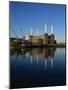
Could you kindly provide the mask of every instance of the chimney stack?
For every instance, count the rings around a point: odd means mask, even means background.
[[[45,23],[45,33],[47,33],[47,25]]]
[[[33,32],[32,31],[32,27],[31,30],[31,36]]]
[[[37,30],[37,37],[38,35],[38,28]]]
[[[51,25],[51,34],[53,34],[53,25]]]

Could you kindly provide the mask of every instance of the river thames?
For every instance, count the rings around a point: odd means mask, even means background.
[[[28,48],[17,50],[10,50],[10,87],[13,88],[19,88],[32,87],[45,86],[49,86],[64,85],[66,84],[66,59],[65,48],[57,48],[53,47],[51,48]]]

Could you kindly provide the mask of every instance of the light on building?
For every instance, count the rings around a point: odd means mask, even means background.
[[[29,40],[29,36],[27,35],[26,34],[25,40]]]

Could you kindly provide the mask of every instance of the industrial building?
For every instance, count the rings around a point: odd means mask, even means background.
[[[26,36],[25,40],[26,40],[32,43],[33,44],[45,44],[43,45],[48,44],[52,44],[52,45],[57,43],[55,39],[55,36],[53,32],[53,25],[51,25],[51,35],[48,35],[47,30],[47,25],[45,25],[45,30],[43,31],[45,31],[43,35],[38,35],[38,28],[37,31],[37,35],[34,36],[32,32],[33,32],[31,28],[31,34],[27,36]]]

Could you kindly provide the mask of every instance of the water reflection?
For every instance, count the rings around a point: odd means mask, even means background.
[[[51,48],[28,48],[16,50],[12,49],[14,50],[10,50],[10,54],[11,68],[10,67],[11,75],[10,73],[11,77],[11,87],[23,87],[38,86],[43,85],[47,86],[54,85],[65,85],[66,78],[65,74],[66,76],[65,65],[65,48],[57,48],[53,47]]]
[[[11,54],[10,52],[11,55],[16,55],[18,59],[18,55],[19,57],[20,55],[24,57],[25,57],[25,61],[27,57],[31,58],[29,59],[31,64],[33,64],[34,60],[36,60],[36,64],[39,64],[39,61],[40,63],[43,64],[41,63],[42,61],[44,63],[45,68],[46,70],[47,64],[49,61],[48,61],[50,58],[50,66],[53,67],[54,63],[54,59],[56,48],[54,47],[50,48],[29,48],[21,49],[17,49],[13,50],[15,49],[11,50]],[[40,59],[41,58],[41,57],[43,58],[41,60],[43,60],[40,62]]]

